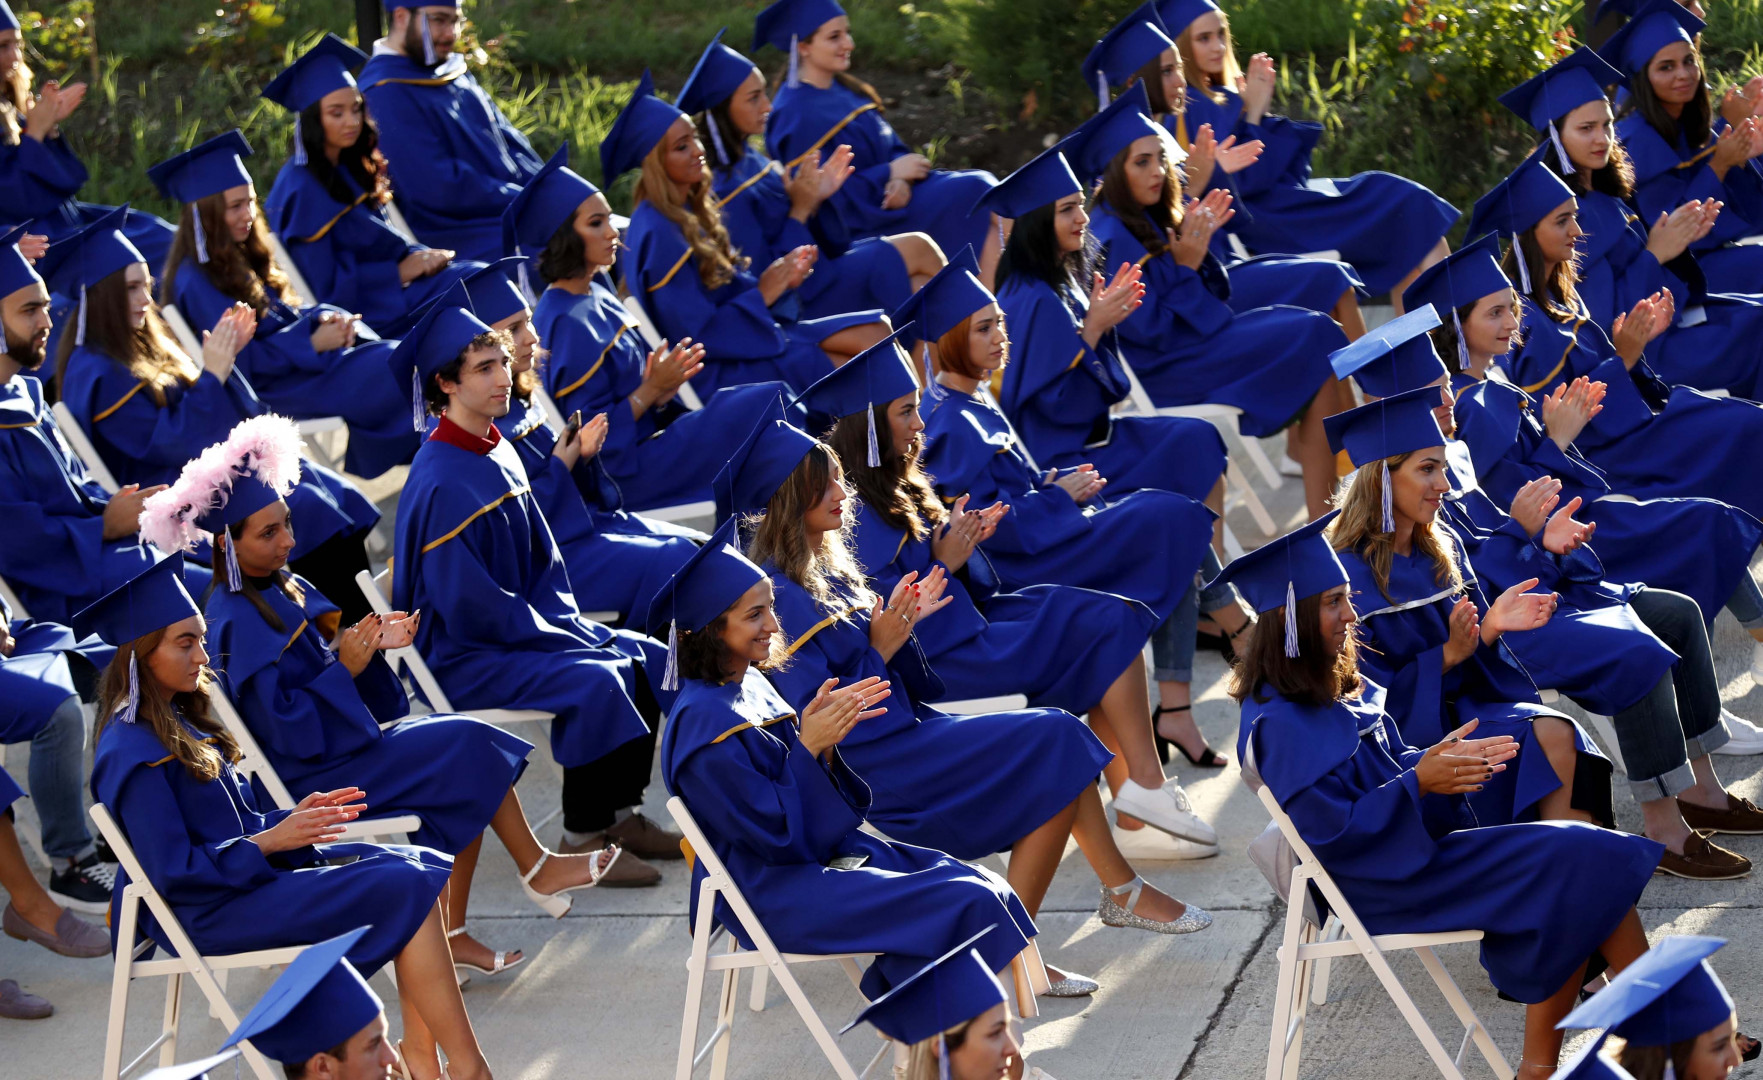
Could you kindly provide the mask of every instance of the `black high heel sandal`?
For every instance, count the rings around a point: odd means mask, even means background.
[[[1183,745],[1165,737],[1157,730],[1156,721],[1163,713],[1191,712],[1191,704],[1175,707],[1157,706],[1152,713],[1153,733],[1161,762],[1166,765],[1171,761],[1170,751],[1172,747],[1180,752],[1190,765],[1203,768],[1222,768],[1228,765],[1228,759],[1217,754],[1212,747],[1207,746],[1197,758],[1189,753]]]

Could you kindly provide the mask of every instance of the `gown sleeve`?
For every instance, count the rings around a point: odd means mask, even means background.
[[[1009,433],[986,431],[969,411],[961,409],[937,430],[937,437],[929,441],[924,462],[940,497],[950,506],[963,494],[970,496],[970,506],[981,507],[1003,501],[1009,508],[984,546],[991,551],[1032,555],[1047,551],[1089,531],[1091,521],[1063,489],[1040,483],[1002,443]]]
[[[863,787],[837,757],[830,768],[818,760],[789,732],[784,761],[775,776],[761,764],[776,753],[771,737],[755,730],[743,731],[691,754],[681,767],[679,788],[686,793],[698,820],[715,822],[717,835],[759,861],[770,865],[824,864],[839,853],[839,844],[864,821],[852,794]]]
[[[183,814],[164,770],[184,767],[174,760],[158,766],[136,767],[120,788],[112,813],[129,826],[129,841],[154,887],[173,905],[210,903],[269,883],[277,873],[261,850],[246,836],[271,826],[287,814],[253,815],[243,823],[248,833],[219,843],[196,844],[183,823]]]
[[[370,110],[379,126],[382,149],[389,160],[410,163],[416,167],[399,176],[398,196],[448,219],[499,216],[522,188],[517,184],[498,180],[452,154],[429,117],[424,115],[416,97],[424,91],[391,82],[369,89]],[[506,139],[531,148],[492,105],[490,110]]]
[[[300,372],[321,372],[330,368],[330,361],[314,350],[310,340],[313,328],[304,316],[279,323],[266,319],[260,320],[254,337],[239,354],[239,362],[259,380]],[[179,269],[177,276],[177,304],[195,333],[214,326],[234,302],[218,290],[195,264],[185,262]]]
[[[639,286],[645,290],[644,307],[654,315],[663,338],[674,342],[688,336],[708,346],[706,361],[770,359],[785,351],[786,341],[753,278],[743,276],[713,292],[706,287],[682,235],[668,223],[651,221],[638,242],[634,261]]]
[[[18,145],[9,147],[0,146],[0,204],[5,206],[8,220],[25,220],[51,215],[67,200],[73,197],[87,180],[87,170],[58,134],[41,142],[21,134]]]
[[[107,358],[93,357],[88,361],[107,365],[98,382],[98,398],[103,404],[91,423],[96,442],[112,449],[122,458],[165,468],[179,469],[212,442],[215,432],[229,432],[240,418],[225,384],[205,370],[190,386],[168,391],[168,404],[162,408],[156,405],[145,388],[130,373]],[[105,455],[115,469],[115,458]]]

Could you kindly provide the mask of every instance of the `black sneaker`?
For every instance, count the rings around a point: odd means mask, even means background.
[[[97,853],[92,853],[69,869],[52,872],[49,884],[51,898],[64,907],[89,914],[102,914],[108,911],[115,882],[116,864],[102,862]]]

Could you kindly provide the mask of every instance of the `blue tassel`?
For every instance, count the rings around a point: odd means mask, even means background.
[[[923,365],[925,392],[935,401],[940,401],[947,395],[947,391],[935,382],[930,354],[931,350],[930,342],[924,342]]]
[[[1381,493],[1382,515],[1381,531],[1385,533],[1393,533],[1395,526],[1393,515],[1393,487],[1387,462],[1381,463]]]
[[[86,340],[87,312],[86,294],[87,290],[85,285],[81,283],[79,295],[76,334],[76,345],[84,345]]]
[[[1286,658],[1296,658],[1300,655],[1294,583],[1288,580],[1285,603],[1284,650]]]
[[[307,165],[308,157],[302,136],[302,119],[297,115],[294,131],[294,144],[292,162],[297,166]]]
[[[420,13],[421,37],[424,49],[424,61],[426,66],[434,67],[437,62],[432,43],[429,20],[426,13]]]
[[[201,213],[199,205],[191,204],[191,213],[195,246],[198,262],[205,264],[209,261],[210,256],[205,232],[201,220]]]
[[[874,407],[870,406],[866,411],[868,424],[866,465],[871,468],[878,468],[881,464],[878,440],[874,416]]]
[[[136,654],[132,644],[128,646],[130,650],[128,680],[128,696],[126,705],[121,715],[121,720],[125,723],[135,724],[138,715],[139,693],[139,686]]]
[[[705,115],[706,124],[710,132],[719,164],[729,165],[730,159],[721,136],[719,127],[716,122],[713,114],[707,111]]]
[[[1106,108],[1109,103],[1109,88],[1106,74],[1099,70],[1096,74],[1098,106],[1098,111]]]
[[[1453,309],[1452,315],[1454,328],[1457,336],[1457,349],[1460,368],[1465,373],[1469,371],[1471,363],[1462,325],[1457,311]]]
[[[1526,258],[1522,247],[1520,235],[1516,231],[1513,235],[1512,248],[1514,256],[1520,275],[1521,290],[1526,297],[1532,296],[1532,286]]]
[[[792,34],[790,41],[787,79],[786,86],[793,88],[799,86],[799,63],[798,38],[797,34]]]
[[[1555,123],[1550,121],[1548,131],[1549,136],[1558,156],[1561,171],[1564,176],[1572,176],[1576,172],[1573,164],[1559,136]]]
[[[229,536],[225,545],[225,554],[228,591],[234,593],[242,592],[242,577],[236,554],[236,546]],[[221,539],[217,535],[216,543]]]

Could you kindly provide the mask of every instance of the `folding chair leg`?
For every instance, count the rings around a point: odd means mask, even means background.
[[[218,986],[223,993],[226,989],[227,985],[229,972],[225,970],[213,971],[213,976]],[[209,1011],[210,1017],[216,1020],[222,1019],[215,1006],[211,1003]]]
[[[1432,948],[1426,947],[1414,950],[1437,986],[1499,1080],[1513,1080],[1514,1074],[1485,1027]]]
[[[773,973],[782,988],[832,1067],[839,1080],[857,1080],[857,1075],[843,1055],[831,1033],[811,1004],[797,982],[784,965],[779,963]]]
[[[1241,557],[1244,553],[1244,549],[1227,522],[1221,521],[1221,536],[1225,557],[1227,563]]]
[[[166,1067],[175,1063],[180,1022],[182,973],[175,973],[166,978],[166,992],[162,1023],[162,1041],[160,1045],[159,1066]]]
[[[1448,1080],[1464,1080],[1463,1074],[1454,1060],[1439,1040],[1382,953],[1373,949],[1363,955],[1439,1071]]]
[[[701,886],[697,921],[688,962],[688,979],[680,1039],[676,1063],[675,1080],[690,1080],[696,1051],[696,1040],[707,962],[715,895],[707,880]]]
[[[1248,511],[1266,536],[1271,537],[1278,535],[1273,519],[1251,486],[1239,465],[1233,460],[1227,464],[1227,475],[1232,489],[1237,497]]]
[[[752,982],[749,999],[749,1010],[755,1012],[761,1012],[765,1011],[769,974],[768,969],[762,966],[753,969]]]
[[[103,1065],[102,1080],[118,1080],[121,1069],[130,976],[137,925],[138,900],[137,887],[132,884],[125,889],[121,904],[121,913],[113,971],[112,986]]]
[[[1289,1050],[1289,1034],[1292,1023],[1300,1017],[1296,1009],[1297,962],[1298,949],[1303,940],[1304,918],[1303,912],[1304,886],[1307,878],[1301,874],[1294,876],[1288,904],[1286,924],[1279,953],[1279,966],[1274,1007],[1270,1028],[1269,1050],[1265,1074],[1266,1080],[1284,1080],[1295,1073],[1296,1062]]]
[[[1271,490],[1277,490],[1282,486],[1284,479],[1265,452],[1258,439],[1239,432],[1239,440],[1242,445],[1246,455],[1256,468]]]
[[[1326,1005],[1332,958],[1324,957],[1315,962],[1316,967],[1310,1002],[1315,1005],[1320,1006]],[[1332,912],[1327,918],[1320,938],[1321,942],[1333,942],[1340,939],[1342,928],[1339,920]]]
[[[732,1037],[732,1026],[736,1012],[736,1003],[740,970],[732,968],[725,971],[717,1018],[719,1036],[712,1054],[710,1073],[710,1080],[725,1080]],[[735,943],[731,935],[731,952]]]

